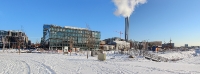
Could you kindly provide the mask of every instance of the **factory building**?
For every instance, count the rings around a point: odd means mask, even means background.
[[[61,50],[66,48],[67,46],[67,49],[72,49],[70,45],[72,44],[73,48],[86,49],[88,49],[88,45],[90,42],[90,48],[93,49],[97,49],[99,48],[101,33],[98,31],[92,31],[85,28],[81,28],[75,27],[65,26],[63,27],[55,25],[49,24],[44,24],[43,27],[43,37],[41,39],[41,43],[44,49],[45,48],[51,50]]]

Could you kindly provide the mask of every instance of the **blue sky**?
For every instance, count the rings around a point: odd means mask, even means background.
[[[120,16],[116,16],[113,14],[116,8],[115,4],[110,0],[0,0],[0,30],[21,30],[21,26],[23,27],[23,31],[25,31],[29,38],[33,42],[39,41],[42,36],[42,30],[43,24],[55,24],[61,26],[65,26],[86,27],[86,23],[89,24],[90,28],[93,30],[101,31],[101,39],[113,37],[118,37],[121,35],[114,31],[120,31],[124,32],[124,17]],[[149,39],[149,41],[162,41],[169,42],[170,37],[176,46],[182,46],[186,44],[197,46],[200,46],[200,0],[194,0],[190,1],[186,0],[147,0],[147,3],[137,6],[135,10],[130,17],[130,38],[139,41],[145,40]],[[121,36],[124,38],[124,35]]]

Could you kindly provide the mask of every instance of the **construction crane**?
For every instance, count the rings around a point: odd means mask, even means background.
[[[120,31],[121,32],[115,31],[120,34],[120,40],[121,38],[121,34],[124,34]]]

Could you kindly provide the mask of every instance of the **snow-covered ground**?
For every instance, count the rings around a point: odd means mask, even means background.
[[[16,50],[9,50],[6,52],[2,52],[4,51],[0,50],[0,74],[181,74],[200,74],[200,56],[192,56],[194,54],[190,54],[190,51],[186,52],[180,52],[186,54],[191,55],[191,57],[187,58],[188,57],[182,57],[185,59],[175,62],[156,62],[145,59],[142,57],[128,58],[127,59],[128,55],[121,55],[119,54],[113,55],[113,52],[106,52],[107,56],[107,57],[106,61],[99,61],[97,60],[97,56],[93,57],[89,56],[88,60],[86,56],[87,55],[80,53],[77,56],[73,53],[70,57],[69,53],[68,55],[59,54],[39,53],[22,53],[19,55],[18,53],[14,53]],[[168,53],[164,55],[175,55],[175,51],[174,53]],[[14,52],[12,54],[10,51]],[[196,53],[194,52],[196,51],[191,51],[192,52]],[[111,58],[116,58],[114,59]]]
[[[190,58],[194,56],[195,55],[195,51],[193,50],[189,50],[191,51],[173,51],[163,52],[165,53],[162,52],[158,53],[154,53],[154,54],[159,56],[162,57],[169,59],[167,60],[179,59]]]

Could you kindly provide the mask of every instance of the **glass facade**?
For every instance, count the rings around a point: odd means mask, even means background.
[[[0,36],[6,36],[8,32],[3,30],[0,30]]]
[[[55,49],[62,49],[62,47],[67,46],[69,47],[70,45],[70,39],[73,43],[73,47],[76,48],[86,49],[88,48],[87,45],[87,43],[90,39],[90,42],[93,42],[91,48],[93,49],[97,49],[99,48],[100,38],[101,36],[99,31],[91,31],[86,29],[82,29],[69,27],[63,27],[52,25],[44,25],[43,30],[44,28],[43,36],[44,42],[46,46],[47,47]]]
[[[8,32],[3,30],[0,30],[0,48],[4,47],[3,46],[3,37],[5,37],[6,36]]]

